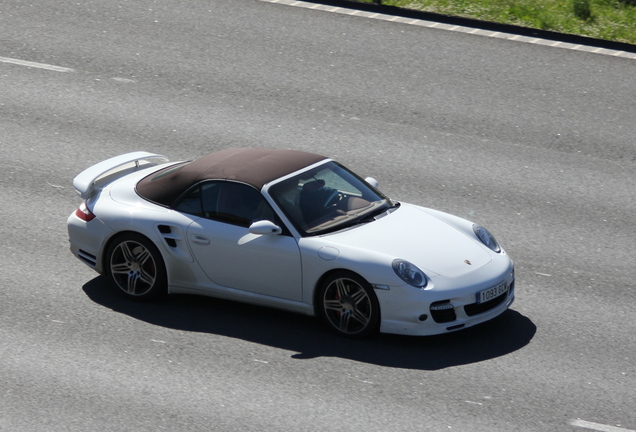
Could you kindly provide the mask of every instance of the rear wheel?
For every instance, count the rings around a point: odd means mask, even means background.
[[[165,294],[167,290],[167,277],[164,263],[158,248],[148,239],[140,234],[130,233],[121,235],[114,240],[108,248],[106,258],[106,273],[111,282],[124,296],[137,300],[149,300]]]
[[[380,319],[380,310],[376,295],[368,282],[356,274],[344,271],[333,274],[327,278],[321,286],[319,293],[319,311],[327,325],[338,334],[349,337],[364,337],[378,331]]]

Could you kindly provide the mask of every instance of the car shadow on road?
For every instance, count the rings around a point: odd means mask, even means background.
[[[407,369],[434,370],[478,362],[506,355],[522,348],[531,342],[537,328],[530,319],[513,310],[509,310],[494,320],[465,330],[438,336],[418,337],[390,335],[381,335],[361,340],[352,340],[331,333],[315,318],[268,308],[200,296],[176,295],[156,302],[144,303],[128,300],[117,294],[107,283],[106,279],[100,276],[83,285],[83,290],[92,301],[114,311],[151,324],[181,331],[206,333],[235,338],[296,352],[292,357],[299,360],[321,357],[337,357],[376,365]]]

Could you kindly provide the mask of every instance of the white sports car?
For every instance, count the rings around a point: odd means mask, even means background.
[[[146,300],[170,293],[200,294],[279,308],[322,317],[329,328],[344,336],[359,337],[378,332],[414,335],[439,334],[473,326],[502,314],[514,302],[514,263],[486,229],[460,218],[427,208],[393,201],[381,193],[374,178],[364,180],[330,158],[297,150],[225,149],[193,161],[171,162],[163,156],[145,152],[126,153],[90,167],[75,178],[73,184],[85,202],[67,219],[71,251],[78,259],[105,276],[119,292],[133,299]]]

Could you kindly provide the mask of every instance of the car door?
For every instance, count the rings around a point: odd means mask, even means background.
[[[258,220],[270,220],[278,225],[282,224],[259,191],[249,185],[228,181],[210,181],[200,185],[185,197],[179,210],[189,207],[203,217],[196,220],[188,227],[187,236],[189,244],[197,262],[210,280],[220,286],[292,300],[301,301],[302,297],[300,253],[297,242],[291,235],[281,234],[255,235],[249,232],[249,225]]]

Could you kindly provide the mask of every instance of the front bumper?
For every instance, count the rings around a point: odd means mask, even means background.
[[[515,283],[514,268],[511,264],[507,271],[496,279],[489,280],[469,287],[441,290],[415,290],[411,287],[400,287],[385,291],[375,290],[380,302],[382,315],[380,331],[386,333],[421,336],[442,334],[467,328],[491,320],[505,312],[513,304],[515,297]],[[483,290],[502,283],[506,283],[506,290],[503,294],[482,303],[478,303],[477,298],[478,293]]]

